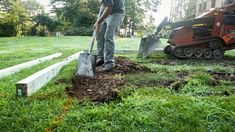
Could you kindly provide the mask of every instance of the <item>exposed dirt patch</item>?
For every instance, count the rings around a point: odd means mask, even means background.
[[[188,77],[190,73],[188,72],[178,72],[180,71],[176,72],[176,74],[179,78],[183,79],[187,77],[187,75]]]
[[[66,90],[67,92],[70,96],[78,98],[79,100],[88,99],[95,102],[103,102],[115,99],[119,96],[118,95],[117,91],[123,87],[125,83],[124,82],[122,78],[114,78],[114,76],[110,76],[110,74],[98,74],[100,75],[96,75],[96,77],[92,78],[78,77],[73,79],[72,84],[73,84],[72,88],[67,88]]]
[[[160,82],[156,79],[145,83],[131,82],[126,82],[122,75],[126,75],[131,74],[136,75],[134,74],[154,73],[149,68],[139,65],[141,64],[136,63],[125,57],[117,57],[116,60],[116,68],[113,70],[109,72],[104,73],[98,72],[94,78],[78,77],[73,78],[71,82],[71,80],[59,80],[55,83],[57,84],[62,83],[72,83],[71,87],[66,88],[66,91],[69,96],[74,97],[80,100],[81,101],[85,99],[91,100],[91,101],[99,103],[106,102],[114,100],[117,100],[119,97],[119,93],[118,93],[121,89],[126,87],[126,85],[131,85],[135,87],[135,88],[146,87],[166,87],[176,91],[180,91],[180,89],[188,83],[185,79],[192,73],[188,72],[178,72],[174,73],[179,77],[179,79]],[[220,85],[220,80],[227,80],[233,82],[235,82],[235,78],[234,74],[211,72],[209,70],[209,72],[215,80],[213,84],[211,84],[211,86],[215,86]],[[161,62],[163,63],[162,64],[170,65],[174,65],[177,63],[175,62],[171,62],[171,60],[166,60]]]
[[[170,89],[175,90],[177,92],[179,92],[181,88],[185,86],[188,82],[184,80],[180,80],[180,81],[175,82],[171,84]]]
[[[139,65],[136,63],[131,61],[127,58],[123,57],[120,57],[116,58],[116,68],[113,70],[109,72],[105,73],[100,73],[98,72],[94,78],[81,77],[73,78],[72,83],[72,87],[70,88],[66,88],[66,92],[67,92],[69,96],[78,98],[80,100],[88,99],[94,102],[105,102],[113,100],[118,98],[118,91],[124,87],[125,86],[125,82],[121,75],[126,74],[139,74],[142,72],[146,73],[147,72],[152,72],[149,68]]]
[[[222,80],[226,81],[230,81],[231,82],[235,85],[235,74],[231,73],[221,72],[212,71],[208,71],[209,73],[213,78],[214,79],[212,83],[211,83],[207,85],[211,87],[212,88],[216,88],[216,86],[223,85],[220,81]],[[189,83],[187,79],[185,78],[190,75],[188,74],[190,73],[184,72],[186,73],[178,73],[176,74],[180,77],[181,76],[182,78],[178,81],[173,82],[170,87],[167,88],[169,88],[176,91],[176,92],[180,92],[180,91],[185,85]],[[218,92],[219,93],[208,93],[207,96],[213,95],[220,96],[229,96],[234,95],[235,91],[235,88],[232,92],[229,88],[227,92],[227,90]]]
[[[116,68],[110,72],[113,74],[139,74],[141,72],[145,72],[143,73],[150,72],[151,72],[151,69],[148,68],[140,65],[140,64],[137,63],[132,61],[129,59],[125,57],[117,57],[116,60]]]
[[[215,80],[223,80],[230,81],[235,83],[235,74],[231,73],[221,72],[211,72],[210,74],[212,75]]]
[[[72,97],[78,98],[80,100],[88,99],[94,102],[105,102],[115,100],[119,98],[118,93],[118,91],[125,87],[127,85],[132,85],[137,87],[135,88],[146,87],[169,87],[175,82],[171,80],[162,82],[157,81],[157,79],[151,81],[147,83],[141,83],[125,82],[124,78],[120,75],[133,74],[149,73],[153,72],[149,68],[142,66],[139,64],[135,62],[133,62],[129,59],[125,57],[117,57],[116,60],[116,68],[111,71],[106,73],[102,73],[98,72],[94,78],[78,77],[76,79],[76,77],[72,79],[72,87],[66,89],[67,94]],[[179,72],[178,71],[177,76],[182,79],[187,77],[189,73],[187,72]],[[65,83],[69,80],[65,80],[61,79],[63,80],[59,80],[55,83]]]

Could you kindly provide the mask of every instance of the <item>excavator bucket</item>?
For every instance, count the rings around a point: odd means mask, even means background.
[[[156,48],[160,46],[161,43],[159,39],[159,34],[163,27],[167,25],[168,23],[169,25],[168,19],[169,18],[165,17],[162,22],[161,22],[157,28],[156,32],[154,34],[146,36],[141,39],[141,41],[139,49],[139,55],[137,56],[145,58],[151,54]]]
[[[150,36],[143,37],[141,40],[140,46],[139,49],[139,57],[141,57],[145,58],[151,54],[156,48],[160,46],[161,43],[158,37],[154,35],[148,35]]]

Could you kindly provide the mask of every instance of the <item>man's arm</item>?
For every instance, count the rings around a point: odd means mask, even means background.
[[[96,32],[98,32],[100,27],[100,24],[108,17],[111,12],[113,8],[113,6],[106,6],[103,13],[97,21],[94,26],[95,26],[96,30]]]
[[[97,21],[98,23],[102,23],[103,22],[105,18],[107,18],[109,14],[110,14],[113,8],[113,6],[109,6],[105,7],[105,8],[103,13]]]

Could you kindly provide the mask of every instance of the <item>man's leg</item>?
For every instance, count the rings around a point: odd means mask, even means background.
[[[98,56],[98,60],[104,61],[104,47],[105,41],[104,37],[107,25],[106,22],[102,22],[100,28],[100,29],[96,36],[97,46]]]
[[[107,27],[104,38],[105,39],[104,52],[104,59],[105,65],[108,67],[104,67],[109,70],[109,69],[114,67],[115,66],[114,55],[115,46],[114,39],[116,33],[123,20],[124,16],[125,15],[121,14],[115,13],[117,14],[113,14],[109,16],[108,16],[107,20],[106,18]]]

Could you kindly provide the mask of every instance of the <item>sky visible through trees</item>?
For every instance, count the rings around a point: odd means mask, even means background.
[[[156,18],[155,22],[157,26],[162,20],[163,20],[165,16],[169,16],[170,12],[170,6],[171,0],[162,0],[162,2],[160,6],[159,5],[159,9],[157,13],[153,13]],[[36,0],[37,2],[44,6],[46,11],[49,12],[50,8],[50,0]]]
[[[93,29],[93,24],[95,23],[97,14],[99,11],[99,4],[98,0],[65,0],[67,1],[61,0],[15,0],[7,1],[9,0],[4,0],[0,3],[3,10],[1,13],[2,17],[0,20],[0,36],[33,36],[37,35],[42,36],[49,36],[53,35],[57,32],[61,32],[63,35],[68,36],[80,35],[81,36],[88,36],[92,35]],[[142,36],[146,34],[154,32],[155,29],[158,23],[161,22],[164,17],[169,15],[170,7],[170,0],[125,0],[126,11],[125,18],[121,27],[122,32],[120,30],[119,35],[124,37],[137,36]]]

